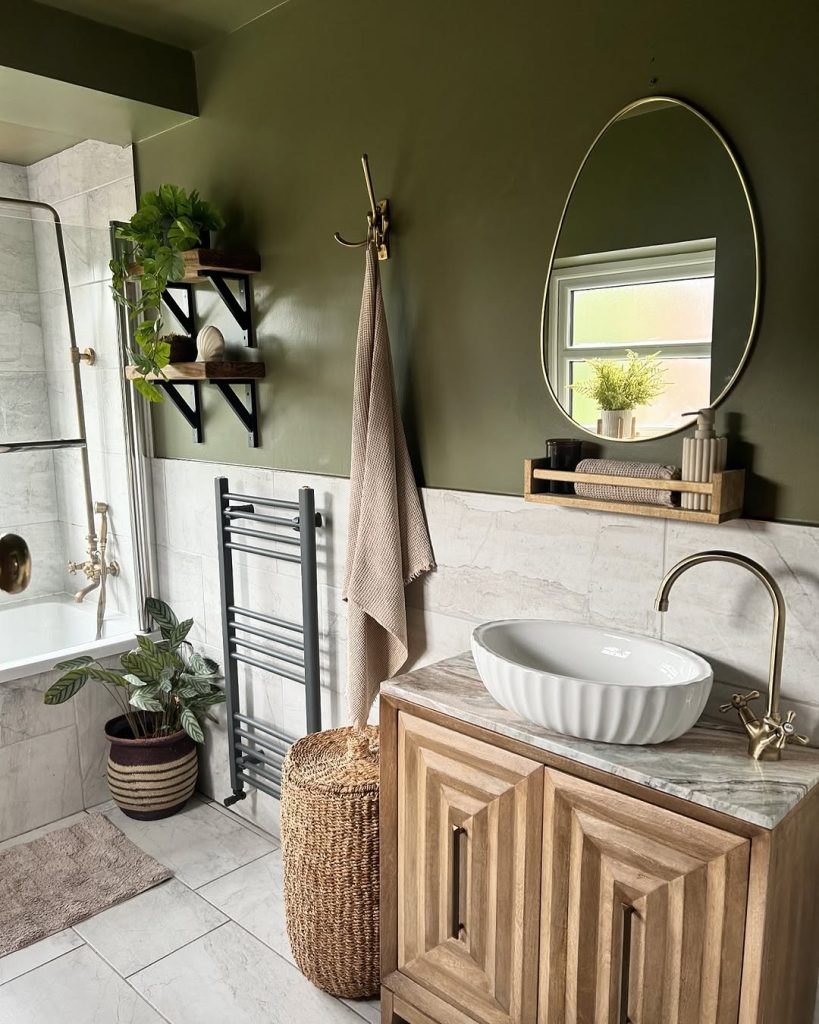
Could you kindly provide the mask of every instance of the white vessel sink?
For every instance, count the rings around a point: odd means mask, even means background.
[[[677,738],[693,726],[704,709],[713,681],[713,669],[703,658],[680,647],[656,639],[585,625],[538,619],[491,621],[474,629],[471,648],[482,682],[497,702],[530,721],[563,734],[611,743],[630,744],[654,744]]]

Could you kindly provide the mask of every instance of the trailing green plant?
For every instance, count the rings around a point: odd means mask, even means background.
[[[129,222],[117,230],[117,237],[130,244],[122,258],[110,260],[113,289],[118,301],[128,309],[130,318],[138,323],[134,331],[136,346],[128,355],[142,375],[154,373],[164,377],[163,369],[169,362],[170,348],[162,336],[162,294],[169,283],[182,280],[185,272],[183,253],[201,245],[205,234],[223,228],[224,221],[219,211],[195,190],[190,193],[174,184],[164,184],[155,192],[146,192],[141,197],[138,209]],[[141,395],[149,401],[162,401],[162,392],[143,377],[133,382]],[[126,295],[126,283],[134,274],[135,267],[141,269],[139,298],[131,299]]]
[[[592,400],[604,411],[625,410],[648,404],[664,392],[669,384],[665,378],[666,368],[659,364],[659,352],[642,356],[628,349],[625,360],[594,358],[586,361],[593,373],[588,380],[570,385],[577,393]]]
[[[89,656],[78,657],[55,666],[64,674],[44,693],[44,703],[48,705],[62,704],[72,698],[90,680],[101,683],[119,705],[135,738],[149,738],[172,734],[182,729],[196,742],[201,743],[204,739],[201,722],[205,718],[213,718],[208,709],[225,701],[225,693],[214,681],[220,677],[219,665],[195,651],[185,639],[193,625],[193,619],[179,621],[169,605],[155,598],[147,598],[145,608],[163,638],[156,642],[145,635],[137,635],[137,648],[121,656],[122,673],[103,666]]]

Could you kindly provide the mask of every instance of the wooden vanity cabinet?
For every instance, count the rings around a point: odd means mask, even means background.
[[[806,799],[772,832],[562,759],[521,743],[389,697],[381,697],[381,786],[382,1020],[385,1024],[704,1024],[811,1024],[819,953],[814,873],[819,865],[819,803]]]

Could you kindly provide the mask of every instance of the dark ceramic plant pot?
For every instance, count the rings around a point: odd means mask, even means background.
[[[169,359],[170,363],[192,362],[196,360],[197,354],[197,344],[195,339],[182,335],[171,335],[164,338],[170,343],[170,355]]]
[[[150,820],[168,817],[182,809],[195,790],[198,771],[198,760],[195,742],[182,730],[171,735],[155,738],[134,738],[126,718],[120,715],[106,723],[105,733],[111,745],[107,769],[108,784],[112,797],[124,814],[135,819]]]

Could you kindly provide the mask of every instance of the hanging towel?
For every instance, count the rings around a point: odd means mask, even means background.
[[[348,704],[354,726],[363,728],[382,681],[393,676],[408,658],[405,585],[434,567],[433,555],[395,395],[389,339],[377,262],[372,245],[368,245],[356,354],[353,409],[348,547],[343,596],[348,603]]]

